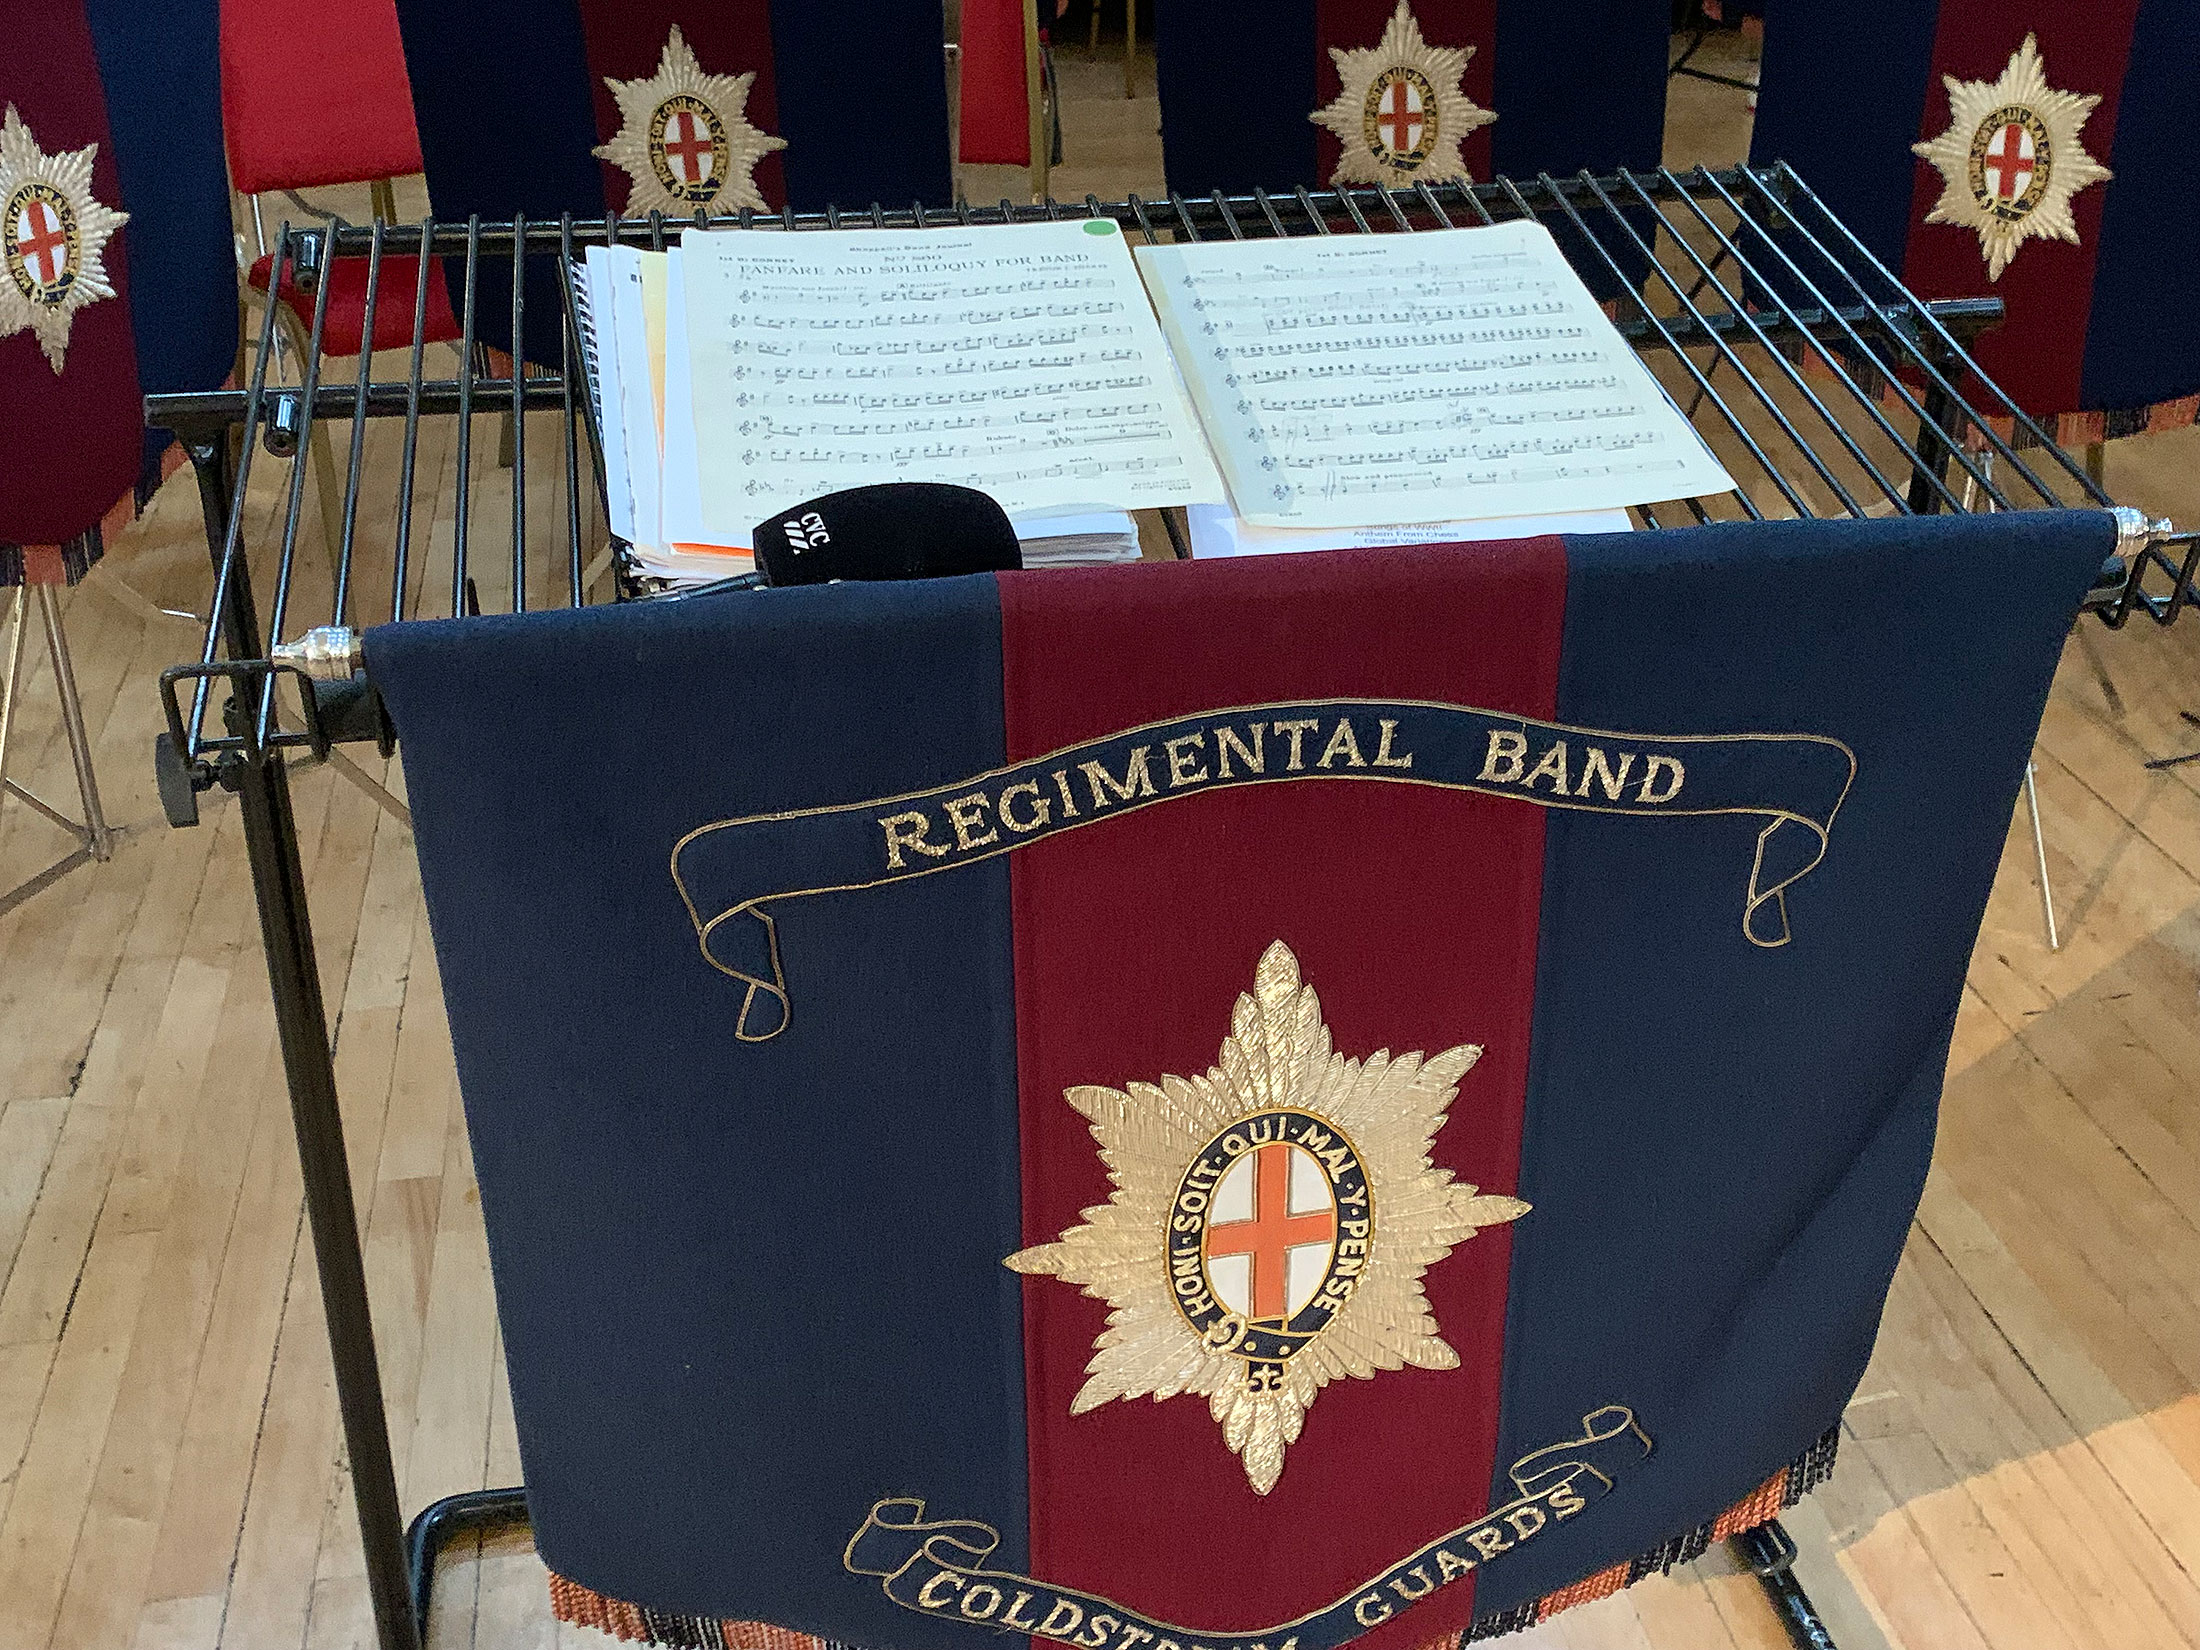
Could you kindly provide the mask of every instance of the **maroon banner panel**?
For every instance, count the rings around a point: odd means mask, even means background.
[[[1490,1194],[1516,1185],[1539,913],[1545,810],[1417,783],[1366,783],[1382,733],[1267,721],[1260,760],[1315,778],[1205,791],[1034,843],[1011,857],[1025,1241],[1051,1243],[1111,1196],[1110,1168],[1065,1090],[1202,1077],[1215,1065],[1237,1001],[1272,945],[1288,946],[1340,1055],[1436,1055],[1466,1043],[1483,1048],[1428,1146],[1431,1162]],[[1031,1573],[1161,1619],[1211,1631],[1281,1622],[1346,1598],[1409,1552],[1486,1511],[1492,1472],[1510,1248],[1507,1226],[1491,1225],[1428,1267],[1421,1284],[1456,1367],[1399,1367],[1322,1387],[1265,1494],[1201,1396],[1117,1399],[1071,1414],[1109,1317],[1109,1304],[1044,1275],[1024,1283]],[[1429,699],[1547,718],[1555,700],[1565,581],[1563,548],[1554,539],[1533,549],[1453,547],[1171,565],[1132,583],[1103,570],[1001,576],[1007,752],[1011,764],[1153,721],[1294,699]],[[1321,1198],[1297,1212],[1278,1147],[1254,1161],[1235,1222],[1206,1228],[1208,1254],[1241,1256],[1252,1317],[1274,1316],[1284,1247],[1323,1239]],[[1466,1625],[1474,1610],[1471,1576],[1395,1613],[1362,1642],[1386,1650]],[[1177,764],[1225,759],[1215,742],[1152,753],[1164,792]],[[1347,1233],[1353,1187],[1339,1179],[1328,1206]],[[1246,1620],[1215,1620],[1218,1598]]]

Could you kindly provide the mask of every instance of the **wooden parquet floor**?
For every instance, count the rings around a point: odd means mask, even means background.
[[[370,1642],[322,1325],[236,807],[217,791],[195,831],[162,825],[149,771],[159,669],[195,651],[195,630],[124,603],[116,580],[170,607],[202,602],[206,584],[196,497],[182,476],[66,605],[110,817],[129,827],[119,853],[0,920],[0,1650],[331,1650]],[[2167,631],[2083,629],[2070,644],[2039,739],[2040,798],[2064,947],[2046,949],[2029,834],[2018,812],[1970,975],[1930,1184],[1831,1482],[1789,1517],[1805,1578],[1846,1650],[2169,1650],[2200,1645],[2200,766],[2149,774],[2141,760],[2200,746],[2176,710],[2200,707],[2200,620]],[[478,1206],[409,833],[328,768],[300,769],[295,787],[404,1504],[519,1478]],[[1575,1650],[1779,1650],[1786,1642],[1753,1582],[1717,1554],[1514,1640]],[[609,1645],[549,1620],[539,1562],[517,1541],[462,1552],[446,1569],[431,1640],[437,1648]],[[2110,481],[2132,503],[2200,520],[2200,440],[2186,433],[2117,443]],[[16,773],[55,799],[71,789],[41,649],[34,647]],[[0,806],[0,887],[45,863],[64,843],[26,808]],[[492,434],[476,439],[476,531],[494,543],[510,505]],[[423,507],[450,496],[446,429],[424,446]],[[419,576],[446,578],[450,520],[434,515]],[[263,541],[280,466],[265,465],[252,499]],[[1099,103],[1116,70],[1105,56],[1070,93]],[[1106,113],[1128,145],[1144,115],[1118,97]]]

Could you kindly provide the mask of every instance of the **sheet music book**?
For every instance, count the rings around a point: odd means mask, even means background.
[[[1142,247],[1137,255],[1240,516],[1258,527],[1336,527],[1603,509],[1725,491],[1732,482],[1568,264],[1546,229],[1527,221],[1399,236],[1341,236]]]
[[[951,480],[991,493],[1012,516],[1221,502],[1223,494],[1132,258],[1112,219],[961,229],[783,233],[689,232],[681,242],[703,528],[713,536],[740,532],[771,512],[838,488],[899,479]]]
[[[685,264],[680,247],[664,254],[598,246],[575,272],[575,317],[604,448],[605,491],[612,532],[625,541],[629,569],[644,578],[676,585],[706,582],[751,569],[748,524],[729,531],[704,522],[701,507],[701,467],[693,408],[694,362],[688,345]],[[1027,566],[1069,565],[1138,559],[1141,541],[1127,509],[1041,510],[1013,516]],[[826,482],[825,491],[860,481]]]

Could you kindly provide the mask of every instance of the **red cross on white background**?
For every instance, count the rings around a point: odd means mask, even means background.
[[[1292,1216],[1288,1207],[1291,1160],[1294,1148],[1281,1142],[1256,1147],[1253,1160],[1255,1214],[1250,1219],[1209,1224],[1207,1249],[1210,1257],[1245,1254],[1250,1262],[1251,1317],[1256,1320],[1281,1319],[1288,1315],[1286,1252],[1294,1246],[1335,1241],[1337,1217],[1333,1208]]]
[[[679,110],[672,115],[666,126],[663,148],[683,182],[691,185],[703,182],[711,175],[714,163],[714,142],[701,129],[693,111]]]
[[[48,287],[59,281],[66,267],[67,239],[59,220],[47,202],[35,198],[23,204],[15,226],[16,249],[36,282]]]
[[[1423,122],[1417,93],[1402,76],[1392,80],[1385,91],[1382,109],[1377,125],[1385,143],[1393,153],[1411,153],[1419,144]]]
[[[2019,123],[2012,122],[2000,127],[1986,153],[1986,172],[1994,194],[2003,199],[2015,199],[2028,188],[2032,178],[2035,152],[2030,133]]]

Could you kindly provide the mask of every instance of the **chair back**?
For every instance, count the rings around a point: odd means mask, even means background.
[[[140,389],[147,395],[217,389],[232,372],[237,352],[238,324],[229,195],[224,171],[218,0],[169,0],[151,9],[133,0],[84,0],[107,98],[107,115],[124,204],[132,216],[126,243]],[[146,430],[147,475],[171,439],[165,430]]]
[[[970,165],[1031,165],[1032,91],[1027,63],[1028,31],[1036,23],[1044,40],[1045,28],[1029,0],[963,0],[961,7],[961,48],[957,136],[960,161]]]
[[[231,175],[237,189],[248,195],[410,175],[424,170],[404,55],[393,0],[347,0],[342,4],[300,6],[276,0],[220,0],[220,69],[222,104]]]

